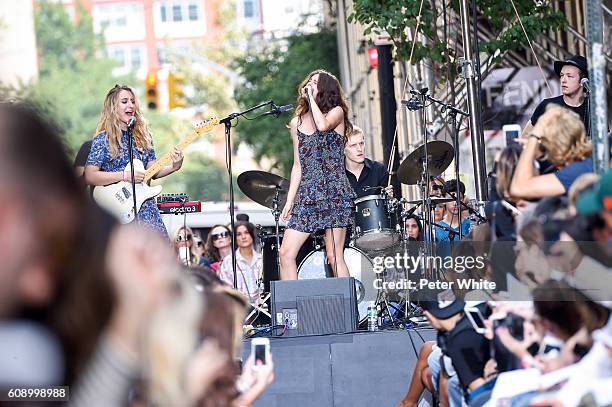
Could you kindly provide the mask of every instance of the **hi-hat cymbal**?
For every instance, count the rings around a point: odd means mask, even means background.
[[[278,190],[278,207],[281,211],[285,204],[290,183],[287,179],[277,175],[263,171],[257,171],[253,170],[244,172],[237,177],[237,184],[242,192],[254,201],[271,209],[274,208],[274,198]]]
[[[443,141],[431,141],[427,143],[428,167],[428,172],[430,176],[436,176],[442,174],[450,164],[454,157],[454,149],[452,145]],[[424,154],[425,148],[423,144],[406,157],[397,171],[398,179],[401,183],[410,185],[417,184],[421,177],[423,171],[425,156]]]

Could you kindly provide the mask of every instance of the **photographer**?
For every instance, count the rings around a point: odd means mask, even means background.
[[[472,324],[464,313],[465,301],[456,298],[454,293],[450,290],[435,292],[428,292],[426,300],[421,302],[426,317],[431,324],[438,332],[437,342],[441,352],[444,356],[441,363],[442,367],[436,366],[433,358],[435,351],[430,357],[433,382],[435,388],[438,378],[445,376],[451,378],[448,383],[449,405],[461,405],[461,397],[457,400],[456,386],[452,379],[454,373],[458,379],[457,383],[465,395],[468,405],[473,406],[482,405],[487,399],[492,384],[486,383],[484,371],[486,363],[489,359],[489,341],[482,335],[476,332]],[[444,371],[444,375],[440,375],[440,371]],[[448,364],[448,358],[452,362]]]

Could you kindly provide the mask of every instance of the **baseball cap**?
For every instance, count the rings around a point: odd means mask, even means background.
[[[599,181],[595,186],[593,190],[582,193],[578,198],[576,205],[578,212],[585,215],[593,214],[605,209],[612,210],[612,170],[608,170],[605,174],[602,175]]]
[[[447,319],[460,312],[465,308],[465,302],[462,300],[457,298],[451,289],[447,289],[445,290],[432,290],[422,294],[420,304],[423,309],[431,313],[435,317],[439,319]]]

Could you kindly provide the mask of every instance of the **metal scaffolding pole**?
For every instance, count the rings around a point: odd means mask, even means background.
[[[473,54],[470,33],[470,25],[467,0],[460,0],[460,11],[463,40],[464,58],[460,60],[461,70],[461,75],[467,82],[468,107],[470,115],[471,144],[476,197],[481,214],[484,215],[484,202],[487,198],[485,153],[484,146],[484,138],[480,121],[480,111],[477,98],[479,98],[476,74],[474,68]]]
[[[607,121],[607,97],[606,92],[608,88],[606,84],[606,60],[603,48],[603,27],[602,4],[601,0],[587,0],[586,6],[587,10],[587,29],[588,51],[590,62],[590,66],[589,75],[591,84],[588,102],[588,107],[590,115],[590,120],[591,138],[593,146],[593,151],[594,171],[599,174],[603,173],[609,168],[610,156],[610,149],[609,140],[607,134],[608,130]]]

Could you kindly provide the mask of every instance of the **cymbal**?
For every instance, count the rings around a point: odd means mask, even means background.
[[[454,157],[454,149],[452,145],[443,141],[429,141],[427,145],[428,162],[429,176],[435,176],[440,175],[450,164]],[[424,161],[424,145],[421,145],[406,157],[397,171],[398,179],[401,183],[410,185],[417,184],[420,179],[423,171]]]
[[[263,171],[257,171],[253,170],[244,172],[238,176],[237,183],[241,191],[247,196],[254,201],[273,210],[274,205],[273,201],[277,190],[279,193],[278,209],[282,210],[285,204],[290,183],[287,179],[277,175]]]
[[[435,205],[454,201],[455,199],[451,198],[437,197],[430,197],[429,200],[431,204]],[[418,199],[419,200],[404,201],[401,203],[411,204],[415,204],[417,205],[422,203],[422,200]]]

